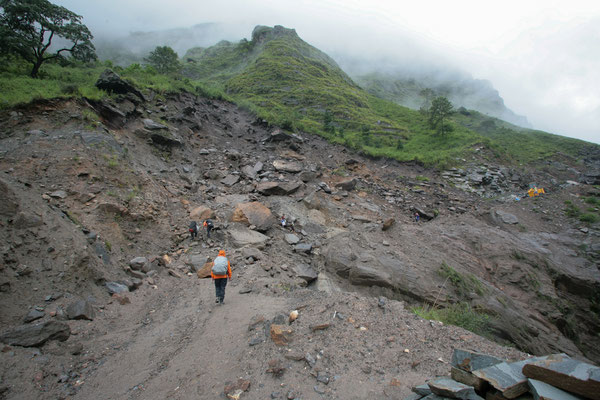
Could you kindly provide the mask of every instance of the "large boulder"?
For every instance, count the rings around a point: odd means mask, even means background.
[[[96,80],[95,86],[110,93],[122,94],[126,94],[131,93],[138,97],[143,101],[145,101],[145,99],[141,92],[139,91],[131,84],[122,79],[119,75],[110,69],[105,69],[102,73],[97,81]]]
[[[361,286],[377,286],[385,288],[389,288],[419,301],[434,301],[439,289],[434,281],[430,279],[421,279],[422,273],[394,256],[382,254],[376,250],[363,249],[365,240],[358,235],[349,233],[343,233],[333,237],[323,249],[321,257],[322,268],[330,272],[348,280],[350,284]]]
[[[211,209],[205,206],[199,206],[195,208],[190,212],[190,219],[192,220],[203,221],[210,218],[210,219],[214,219],[215,217],[215,212]]]
[[[43,323],[22,325],[7,331],[0,335],[0,341],[9,345],[14,345],[28,347],[40,346],[50,340],[66,341],[69,337],[71,332],[69,325],[64,322],[56,321],[47,321]]]
[[[264,235],[259,232],[251,230],[245,227],[238,225],[230,226],[227,232],[230,236],[231,242],[234,247],[239,248],[246,246],[250,246],[255,247],[260,249],[264,247],[266,243],[270,238],[268,236]]]
[[[257,184],[256,189],[258,192],[266,196],[273,195],[286,195],[291,194],[295,192],[302,186],[302,182],[261,182]]]
[[[231,218],[231,222],[238,222],[250,225],[254,225],[258,231],[264,232],[271,228],[276,222],[275,218],[268,207],[259,202],[251,202],[249,203],[239,203],[236,207]]]

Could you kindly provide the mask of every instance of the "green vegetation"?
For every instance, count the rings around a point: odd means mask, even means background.
[[[31,64],[30,76],[36,79],[43,63],[51,60],[64,58],[63,53],[69,53],[72,58],[83,61],[96,60],[95,48],[90,40],[94,38],[87,27],[81,23],[82,16],[78,15],[63,7],[55,5],[46,0],[0,0],[0,7],[0,55],[16,55]],[[54,53],[50,52],[52,40],[60,37],[65,40]]]
[[[438,134],[443,135],[452,131],[453,129],[450,124],[445,123],[453,112],[453,107],[451,103],[447,98],[441,96],[436,98],[432,101],[431,106],[428,111],[429,119],[428,117],[428,122],[431,128],[436,130]]]
[[[178,58],[177,54],[171,47],[167,46],[157,46],[155,50],[150,53],[148,57],[143,60],[145,61],[160,73],[164,74],[177,72],[181,67]]]
[[[438,270],[438,274],[451,282],[459,296],[463,298],[468,297],[470,293],[475,293],[480,296],[484,295],[487,291],[485,287],[477,277],[469,273],[460,273],[450,266],[449,267],[444,261]]]
[[[143,91],[152,89],[159,97],[170,93],[185,91],[203,96],[231,101],[269,123],[290,131],[297,131],[320,135],[331,141],[376,157],[385,157],[405,161],[414,161],[439,168],[458,165],[481,149],[490,150],[484,154],[518,162],[528,162],[560,152],[576,157],[585,147],[594,145],[541,132],[527,131],[477,113],[462,109],[451,115],[447,106],[438,121],[430,126],[428,114],[409,109],[364,91],[347,76],[330,57],[300,39],[293,30],[283,28],[256,27],[251,41],[245,40],[235,43],[224,41],[205,49],[191,49],[184,57],[186,64],[178,71],[173,71],[168,64],[177,61],[168,47],[158,47],[147,59],[152,65],[132,64],[125,68],[113,66],[112,62],[85,64],[71,60],[51,60],[46,63],[37,80],[27,77],[27,64],[24,60],[7,59],[0,66],[0,109],[41,98],[76,97],[99,99],[110,96],[94,87],[94,83],[104,68],[111,67],[124,79]],[[434,99],[434,92],[424,92],[432,105],[441,98]],[[92,128],[96,124],[90,114],[85,119]],[[161,59],[152,62],[152,54]]]
[[[427,305],[412,309],[413,312],[424,319],[441,321],[445,324],[458,326],[482,336],[490,336],[490,317],[479,310],[472,308],[468,303],[460,302],[449,306],[445,308],[437,308]]]

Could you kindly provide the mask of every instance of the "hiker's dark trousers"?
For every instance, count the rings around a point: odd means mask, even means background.
[[[213,228],[209,226],[207,226],[207,238],[210,238],[210,235],[211,231]]]
[[[227,284],[227,278],[221,278],[219,279],[214,279],[215,285],[217,301],[218,299],[221,304],[224,300],[225,293],[225,289]]]

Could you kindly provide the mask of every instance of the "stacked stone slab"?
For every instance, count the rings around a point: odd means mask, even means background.
[[[516,362],[507,362],[488,355],[461,349],[454,349],[451,365],[451,378],[439,377],[419,386],[413,388],[414,394],[404,400],[430,400],[447,399],[478,400],[482,399],[491,400],[533,399],[538,400],[572,400],[583,399],[600,400],[600,368],[571,358],[565,354],[555,354],[547,356],[535,357]]]

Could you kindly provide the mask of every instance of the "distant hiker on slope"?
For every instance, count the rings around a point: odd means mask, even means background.
[[[198,234],[198,224],[194,221],[192,221],[189,226],[189,231],[191,236],[191,240],[194,240],[195,236],[196,238]]]
[[[210,218],[204,221],[203,225],[206,229],[207,233],[207,239],[209,239],[211,230],[214,228],[214,225]]]
[[[227,283],[227,279],[231,280],[231,267],[224,250],[220,250],[217,256],[213,262],[213,265],[211,269],[211,276],[214,281],[215,285],[216,295],[216,304],[224,304],[225,290]]]

